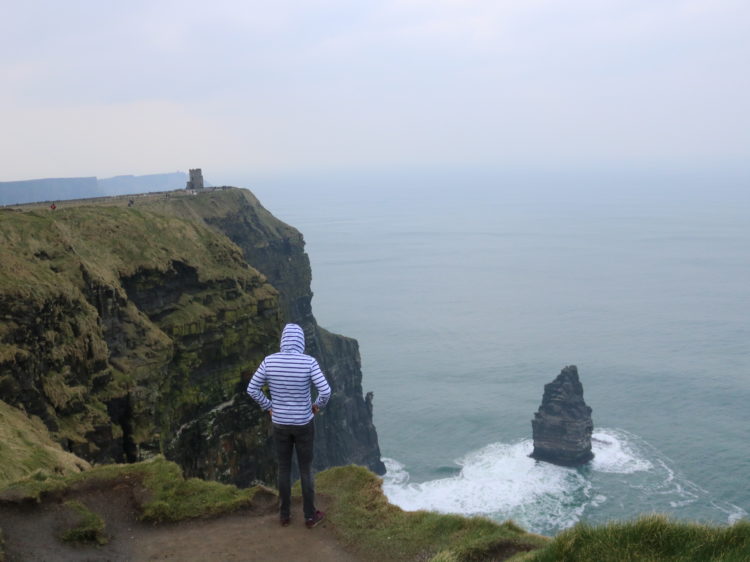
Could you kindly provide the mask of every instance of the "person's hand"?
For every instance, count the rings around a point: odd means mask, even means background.
[[[312,411],[315,416],[320,410],[318,406],[314,404],[312,406]]]
[[[272,409],[271,409],[267,410],[267,411],[270,417],[272,417],[273,412]]]

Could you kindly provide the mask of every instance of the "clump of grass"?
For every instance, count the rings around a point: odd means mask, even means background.
[[[662,515],[649,515],[630,522],[615,522],[596,527],[581,523],[557,535],[547,547],[530,555],[526,560],[530,562],[593,562],[624,561],[628,560],[698,562],[711,561],[738,562],[750,560],[750,521],[740,521],[729,527],[722,527],[672,521]]]
[[[75,512],[78,520],[77,524],[73,527],[67,530],[61,535],[61,539],[66,542],[103,545],[108,543],[109,539],[104,532],[105,526],[105,522],[100,516],[93,512],[88,507],[77,501],[67,501],[64,505]]]
[[[236,486],[193,478],[185,479],[179,466],[160,457],[151,462],[144,464],[143,483],[151,496],[142,507],[142,519],[153,521],[176,521],[193,518],[211,516],[233,511],[243,507],[249,507],[252,503],[253,498],[260,488],[256,487],[239,490]]]
[[[485,518],[476,517],[472,518],[421,511],[407,512],[389,503],[382,491],[380,478],[362,467],[349,466],[330,469],[317,475],[317,490],[333,497],[334,503],[330,517],[343,541],[366,558],[384,560],[431,559],[435,561],[467,561],[505,558],[517,552],[525,552],[545,545],[549,539],[527,533],[511,522],[499,524]]]
[[[63,492],[68,486],[65,478],[58,475],[49,474],[42,470],[38,470],[23,479],[18,480],[6,485],[0,489],[0,501],[20,503],[23,502],[40,502],[43,496],[47,496],[56,495]]]

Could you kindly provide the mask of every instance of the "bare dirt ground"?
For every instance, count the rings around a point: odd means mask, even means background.
[[[344,549],[337,541],[332,524],[326,520],[313,529],[304,527],[301,505],[295,502],[291,526],[280,527],[274,500],[270,498],[251,509],[209,519],[202,519],[179,523],[154,525],[138,521],[132,486],[121,484],[105,489],[85,490],[65,499],[76,499],[104,518],[109,542],[103,546],[69,545],[58,539],[63,530],[71,526],[71,511],[63,505],[63,500],[54,500],[35,505],[0,505],[0,524],[5,540],[4,550],[7,562],[46,561],[64,562],[99,561],[284,561],[357,561],[356,555]],[[318,497],[318,507],[325,511],[328,503],[324,497]]]

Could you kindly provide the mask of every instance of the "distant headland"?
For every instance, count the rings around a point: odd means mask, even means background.
[[[185,172],[177,171],[176,172],[144,175],[123,175],[107,178],[87,177],[47,178],[0,182],[0,205],[4,206],[21,204],[93,198],[184,189],[190,178]]]

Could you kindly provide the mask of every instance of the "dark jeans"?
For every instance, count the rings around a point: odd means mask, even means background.
[[[273,433],[277,451],[278,465],[278,485],[280,497],[280,518],[290,518],[291,496],[291,466],[293,449],[296,449],[297,459],[300,475],[303,500],[303,508],[305,520],[313,517],[315,513],[314,498],[314,485],[312,471],[314,433],[314,420],[303,426],[273,424]]]

